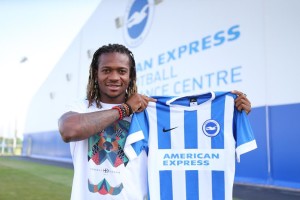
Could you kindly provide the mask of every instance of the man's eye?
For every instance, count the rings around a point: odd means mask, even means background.
[[[124,70],[120,70],[119,72],[120,74],[124,74],[128,71]]]

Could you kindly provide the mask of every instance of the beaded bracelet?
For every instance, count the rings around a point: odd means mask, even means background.
[[[122,112],[122,116],[123,118],[127,116],[126,109],[123,105],[124,104],[118,106],[120,107]]]
[[[112,107],[112,109],[114,109],[118,110],[119,114],[119,120],[121,120],[125,117],[129,117],[132,113],[133,115],[133,111],[130,105],[126,103],[123,103],[123,104],[116,106]]]
[[[127,105],[123,104],[121,105],[120,105],[112,107],[112,109],[114,109],[118,110],[119,114],[119,120],[122,120],[124,117],[129,116],[130,116],[129,109],[129,107]]]
[[[123,103],[128,107],[129,113],[128,117],[129,116],[134,113],[133,112],[133,111],[130,105],[126,103]]]
[[[119,106],[115,106],[111,108],[114,109],[118,110],[119,114],[119,119],[117,120],[122,120],[123,118],[123,116],[121,108]]]
[[[128,105],[124,103],[124,104],[121,105],[125,108],[126,114],[126,116],[130,116],[130,113]]]

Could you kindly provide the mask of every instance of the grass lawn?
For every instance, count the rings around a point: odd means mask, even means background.
[[[15,200],[19,199],[26,200],[66,200],[70,199],[72,180],[73,174],[73,170],[54,166],[49,166],[31,162],[15,160],[8,157],[0,157],[0,200]]]
[[[27,161],[22,161],[0,156],[0,200],[66,200],[70,200],[71,189],[73,174],[73,170],[60,167],[53,166],[40,164]],[[233,200],[238,200],[237,198],[233,198]]]

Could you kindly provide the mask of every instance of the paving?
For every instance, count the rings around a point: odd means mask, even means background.
[[[294,190],[277,188],[273,188],[261,186],[235,184],[233,190],[233,194],[234,198],[241,200],[300,200],[300,190]]]

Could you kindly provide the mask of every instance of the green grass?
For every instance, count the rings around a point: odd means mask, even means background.
[[[8,157],[0,157],[0,200],[15,200],[19,199],[26,200],[65,200],[70,199],[72,180],[73,174],[73,170],[59,167],[40,164],[31,162],[15,160]]]
[[[27,161],[22,161],[0,156],[0,200],[19,200],[17,199],[26,200],[70,200],[71,189],[73,174],[73,170],[54,166],[40,164]],[[233,198],[233,200],[238,200],[237,198]]]

